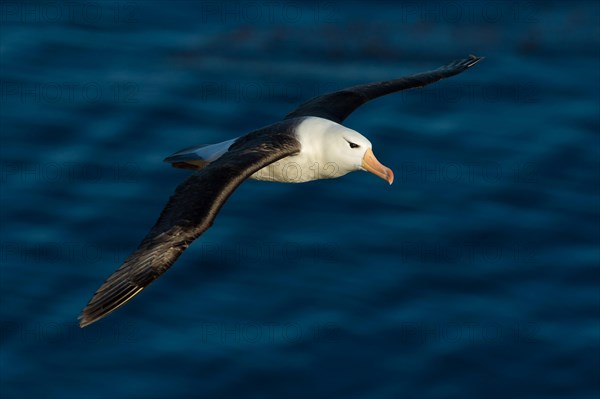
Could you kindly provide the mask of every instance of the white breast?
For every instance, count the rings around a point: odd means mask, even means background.
[[[314,180],[341,177],[350,171],[340,167],[339,163],[333,161],[334,157],[328,155],[327,137],[335,132],[346,128],[336,123],[326,119],[315,117],[308,117],[296,127],[295,134],[301,145],[301,150],[299,154],[284,158],[254,173],[250,178],[256,180],[290,183],[300,183]]]

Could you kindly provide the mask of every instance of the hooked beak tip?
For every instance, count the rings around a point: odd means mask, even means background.
[[[393,171],[389,168],[381,164],[376,158],[373,153],[371,149],[368,149],[363,158],[362,163],[362,168],[369,172],[374,174],[379,177],[387,181],[390,186],[394,182],[394,175]]]
[[[394,179],[394,175],[392,170],[388,168],[388,173],[387,180],[390,186],[391,184],[392,186]]]

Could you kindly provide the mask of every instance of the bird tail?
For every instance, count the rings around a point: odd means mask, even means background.
[[[200,169],[219,158],[230,149],[229,148],[238,138],[227,141],[209,145],[199,145],[186,148],[175,153],[164,159],[165,162],[170,163],[174,168],[191,169]]]

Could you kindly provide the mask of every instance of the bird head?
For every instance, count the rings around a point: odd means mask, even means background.
[[[317,154],[317,158],[323,161],[321,166],[328,175],[323,177],[339,177],[351,172],[360,170],[369,172],[383,179],[392,184],[394,175],[391,169],[381,164],[374,155],[371,142],[360,133],[329,120],[321,118],[312,117],[305,121],[301,127],[301,139],[303,150]]]

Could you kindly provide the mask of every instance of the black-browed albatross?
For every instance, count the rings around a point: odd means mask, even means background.
[[[370,141],[357,132],[340,125],[353,111],[370,100],[401,90],[420,87],[459,74],[477,63],[482,57],[471,56],[466,59],[458,60],[434,70],[392,80],[355,86],[313,98],[286,115],[284,120],[223,143],[184,149],[165,159],[175,167],[198,170],[177,187],[155,224],[136,250],[125,261],[99,288],[79,316],[80,326],[84,327],[104,317],[126,303],[169,269],[186,248],[211,226],[222,205],[239,185],[248,178],[289,183],[339,177],[353,171],[363,170],[370,172],[392,184],[395,175],[375,158]]]

